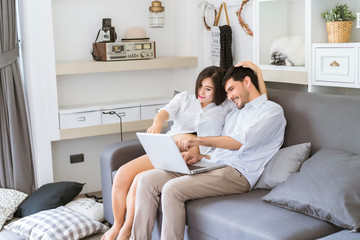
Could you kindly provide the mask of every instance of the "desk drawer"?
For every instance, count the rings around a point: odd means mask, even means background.
[[[315,71],[315,81],[318,82],[347,83],[355,83],[355,58],[356,52],[355,48],[350,47],[346,48],[316,48],[315,51],[316,62]]]
[[[122,118],[122,122],[139,121],[140,119],[140,108],[138,107],[130,107],[128,108],[123,108],[111,109],[103,110],[103,112],[107,112],[114,111]],[[113,114],[114,115],[106,114],[102,114],[102,123],[104,124],[119,123],[120,121],[119,117],[117,115]]]
[[[59,115],[60,121],[60,129],[64,129],[75,128],[93,126],[102,124],[101,123],[101,111],[92,111],[90,112],[82,112],[66,114],[61,114]]]
[[[139,107],[141,108],[141,119],[144,120],[149,119],[153,119],[157,113],[160,109],[161,108],[165,106],[167,104],[160,104],[156,105],[152,105],[144,106]]]

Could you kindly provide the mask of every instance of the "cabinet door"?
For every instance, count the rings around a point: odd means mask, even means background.
[[[315,62],[316,60],[315,69],[315,82],[320,83],[332,83],[342,84],[355,84],[355,66],[356,48],[315,48]]]
[[[85,127],[99,125],[101,124],[101,112],[99,111],[93,111],[89,112],[84,112],[65,114],[60,114],[59,119],[60,117],[60,129],[64,129],[75,128]]]

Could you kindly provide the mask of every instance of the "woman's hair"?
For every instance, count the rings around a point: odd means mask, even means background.
[[[222,80],[226,72],[224,68],[215,66],[211,66],[202,70],[199,74],[196,82],[195,89],[195,95],[197,99],[198,97],[198,91],[200,87],[201,83],[205,78],[209,78],[211,79],[214,86],[214,102],[217,106],[221,104],[226,98],[226,94],[224,89],[222,85]]]

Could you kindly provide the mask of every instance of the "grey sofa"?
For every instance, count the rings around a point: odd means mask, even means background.
[[[187,202],[186,206],[187,212],[187,225],[185,231],[185,238],[198,240],[205,239],[231,239],[254,240],[258,239],[269,240],[286,240],[324,239],[329,240],[360,239],[360,233],[352,233],[327,222],[300,213],[275,206],[265,202],[261,198],[269,192],[269,190],[257,189],[245,194],[216,197],[196,200]],[[284,147],[306,142],[312,142],[312,154],[323,148],[331,148],[340,149],[359,154],[360,132],[360,98],[309,93],[269,89],[268,94],[270,99],[278,103],[283,107],[288,124],[286,128]],[[117,169],[126,162],[144,153],[143,149],[137,140],[133,140],[113,144],[104,149],[101,155],[101,168],[102,184],[105,218],[109,223],[113,223],[111,200],[111,193],[112,179]],[[161,209],[159,209],[158,218],[153,233],[153,239],[159,239],[161,220]]]

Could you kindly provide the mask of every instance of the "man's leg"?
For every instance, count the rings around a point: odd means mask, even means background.
[[[161,192],[163,187],[166,182],[176,177],[181,176],[181,174],[164,171],[165,170],[154,169],[141,173],[138,180],[136,195],[135,206],[135,211],[133,224],[132,229],[131,239],[144,240],[151,239],[152,232],[157,213],[158,206]]]
[[[220,168],[209,172],[192,175],[183,176],[169,180],[163,187],[161,199],[163,216],[161,238],[166,240],[183,239],[184,235],[185,223],[186,217],[185,202],[189,200],[209,197],[248,192],[250,189],[250,185],[245,177],[235,169],[231,167]]]

